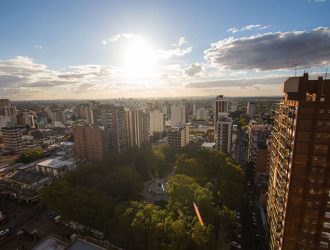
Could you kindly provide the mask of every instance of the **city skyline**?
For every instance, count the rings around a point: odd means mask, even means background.
[[[330,57],[330,20],[326,17],[330,7],[330,2],[325,0],[304,0],[279,3],[278,1],[252,1],[244,3],[240,1],[210,1],[204,2],[178,1],[119,1],[92,1],[36,1],[30,2],[4,1],[0,2],[0,30],[1,34],[0,53],[0,92],[2,97],[18,100],[72,99],[98,99],[128,97],[140,98],[145,97],[214,96],[219,92],[227,96],[280,96],[282,92],[281,84],[288,76],[299,75],[308,70],[312,78],[325,73]]]

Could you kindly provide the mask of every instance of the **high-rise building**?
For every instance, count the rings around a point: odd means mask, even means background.
[[[104,134],[105,138],[105,151],[108,153],[120,153],[125,152],[127,147],[126,142],[125,118],[125,114],[124,107],[121,106],[119,107],[111,105],[99,105],[93,108],[93,121],[99,126],[104,126],[105,130]]]
[[[94,103],[91,102],[87,104],[82,104],[77,106],[77,110],[78,116],[79,118],[84,119],[90,124],[94,124],[94,119],[93,113]]]
[[[172,104],[171,107],[171,117],[170,115],[171,125],[172,127],[176,127],[179,124],[184,124],[186,121],[186,116],[185,105],[181,104]]]
[[[199,120],[201,120],[208,121],[209,113],[208,109],[204,108],[201,108],[197,109],[196,115],[196,119]]]
[[[140,148],[142,146],[143,142],[148,141],[148,132],[149,122],[147,118],[146,120],[146,114],[144,114],[142,110],[132,110],[126,109],[125,112],[126,141],[126,145],[129,147],[136,147]]]
[[[25,113],[26,112],[22,112],[16,115],[17,122],[17,125],[28,125],[30,127],[35,127],[35,123],[33,114]]]
[[[104,127],[86,126],[80,125],[75,126],[73,131],[75,155],[77,159],[86,159],[93,162],[101,161],[105,158],[104,137]]]
[[[0,99],[0,128],[9,126],[13,126],[17,124],[16,119],[16,107],[11,105],[11,103],[9,99]]]
[[[228,115],[228,100],[227,100],[222,96],[224,95],[218,95],[215,100],[214,105],[214,123],[216,123],[218,121],[219,117],[223,116],[227,117]]]
[[[216,145],[217,149],[223,152],[224,153],[230,153],[231,151],[232,137],[232,128],[233,122],[231,118],[223,116],[220,116],[217,122],[216,123],[215,129]]]
[[[256,110],[256,106],[255,102],[248,102],[247,105],[247,111],[246,111],[248,116],[252,118],[255,116]]]
[[[252,163],[254,168],[256,169],[257,165],[257,161],[260,156],[257,156],[260,154],[261,156],[267,154],[264,152],[267,152],[267,147],[266,142],[270,134],[270,125],[266,124],[261,124],[251,119],[247,127],[248,144],[247,151],[247,158],[248,162]]]
[[[178,126],[171,128],[168,132],[168,142],[169,146],[177,150],[182,149],[180,148],[184,147],[189,144],[189,129],[188,125],[184,124],[178,124]]]
[[[303,77],[291,77],[284,82],[284,98],[280,103],[276,111],[273,134],[272,133],[269,169],[269,181],[267,207],[269,230],[270,250],[306,249],[329,249],[330,229],[330,142],[330,80],[324,80],[321,76],[316,80],[309,80],[308,74],[304,74]]]
[[[153,110],[155,111],[150,112],[150,132],[153,133],[162,133],[164,130],[164,117],[163,113],[158,110]]]
[[[23,134],[22,131],[24,126],[19,126],[15,127],[4,127],[1,129],[3,137],[3,141],[5,150],[7,150],[16,154],[18,154],[22,151],[23,147],[23,143],[22,138]]]

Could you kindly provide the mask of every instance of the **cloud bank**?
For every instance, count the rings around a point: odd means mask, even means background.
[[[330,29],[321,27],[310,31],[300,31],[284,32],[268,33],[260,35],[240,38],[236,39],[231,37],[212,44],[210,48],[205,51],[205,59],[220,68],[232,70],[250,70],[254,69],[261,70],[270,70],[287,69],[295,67],[295,65],[306,67],[320,66],[327,64],[330,60]]]

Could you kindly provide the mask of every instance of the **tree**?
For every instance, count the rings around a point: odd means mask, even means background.
[[[42,150],[37,149],[35,150],[29,150],[22,153],[16,161],[18,163],[29,163],[39,159],[45,156]]]

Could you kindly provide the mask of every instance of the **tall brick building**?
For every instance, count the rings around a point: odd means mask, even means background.
[[[316,80],[310,80],[307,73],[302,77],[291,77],[284,82],[284,98],[280,103],[276,112],[274,130],[272,135],[269,171],[270,181],[269,185],[267,206],[270,243],[270,250],[288,250],[295,249],[300,250],[329,249],[330,229],[330,162],[329,152],[330,142],[330,80],[324,80],[321,76]]]
[[[103,160],[105,155],[104,146],[104,129],[101,127],[88,126],[76,125],[73,131],[74,140],[75,146],[74,144],[75,154],[76,158],[81,159],[86,159],[94,162]]]

